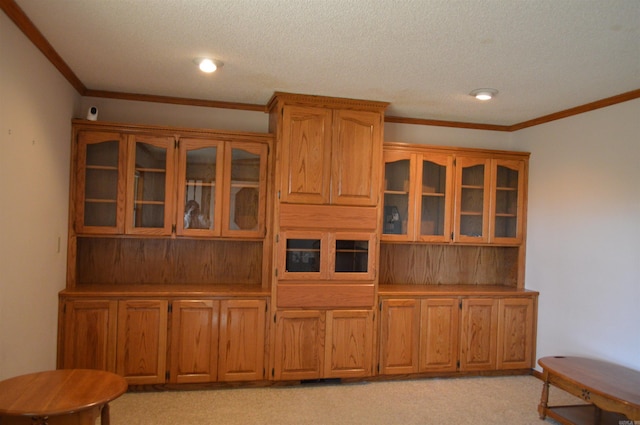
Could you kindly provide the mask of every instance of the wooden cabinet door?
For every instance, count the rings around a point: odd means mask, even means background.
[[[404,374],[418,372],[419,329],[420,309],[419,301],[415,299],[391,299],[382,301],[380,320],[381,324],[380,341],[380,374]]]
[[[457,156],[455,160],[455,197],[454,220],[454,242],[487,243],[489,239],[490,185],[491,172],[490,167],[491,160],[487,158],[480,158]]]
[[[213,300],[178,300],[172,302],[171,327],[170,382],[179,383],[214,382],[217,378],[218,350],[218,331],[219,301]]]
[[[499,301],[498,332],[498,342],[497,365],[497,369],[527,369],[533,367],[534,315],[534,302],[533,298],[504,298]]]
[[[498,306],[497,299],[485,298],[469,298],[462,301],[461,324],[460,353],[460,371],[483,370],[494,370],[496,366],[497,338]]]
[[[220,334],[219,357],[219,370],[218,377],[220,381],[247,381],[264,379],[266,300],[222,300],[220,307]]]
[[[279,380],[294,380],[317,379],[321,378],[324,370],[324,344],[325,312],[317,310],[292,310],[277,312],[274,369],[274,379]]]
[[[280,196],[281,202],[288,203],[320,204],[328,204],[330,200],[332,114],[330,109],[316,107],[285,105],[283,111],[282,143],[279,159],[281,164],[280,179]]]
[[[362,377],[371,376],[373,372],[373,311],[345,310],[328,310],[326,314],[326,340],[325,345],[326,355],[324,377],[329,378],[335,378]]]
[[[379,195],[382,154],[382,118],[380,113],[374,112],[350,110],[335,110],[333,118],[333,134],[331,158],[331,203],[338,205],[349,205],[372,206],[377,205]]]
[[[175,193],[174,188],[175,183],[174,164],[175,138],[169,137],[134,135],[130,135],[128,142],[127,191],[127,202],[125,214],[125,230],[128,234],[151,235],[171,235],[175,215],[174,204]]]
[[[82,131],[78,133],[76,150],[75,199],[74,205],[75,211],[75,229],[78,234],[120,234],[124,232],[125,203],[126,153],[126,138],[123,134],[115,132],[100,132]]]
[[[116,368],[116,334],[117,312],[117,300],[76,300],[74,301],[64,301],[63,310],[63,340],[62,359],[59,367],[69,369],[96,369],[115,372]]]
[[[459,327],[459,300],[455,298],[421,300],[420,313],[420,339],[419,372],[425,372],[439,371],[440,372],[457,371]]]
[[[168,300],[121,300],[118,304],[118,312],[117,335],[118,344],[116,354],[116,372],[127,380],[129,384],[153,384],[165,382],[167,345]]]
[[[490,237],[489,243],[518,244],[522,242],[524,225],[525,182],[526,176],[525,161],[521,160],[493,159],[491,165],[491,192],[492,200],[491,204]]]

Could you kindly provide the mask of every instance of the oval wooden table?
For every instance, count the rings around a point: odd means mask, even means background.
[[[0,425],[35,424],[62,425],[94,425],[98,416],[100,416],[102,425],[109,425],[109,408],[108,403],[127,391],[127,383],[125,379],[113,373],[99,370],[72,369],[40,372],[11,378],[0,382]]]
[[[609,424],[615,425],[640,423],[640,371],[635,370],[611,363],[588,358],[564,356],[544,357],[537,361],[543,369],[543,389],[540,403],[538,409],[541,420],[548,416],[563,424],[592,424],[596,425]],[[549,384],[557,387],[589,403],[584,405],[554,406],[548,406],[549,390]]]

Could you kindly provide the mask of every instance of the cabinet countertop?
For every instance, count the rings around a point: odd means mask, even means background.
[[[390,285],[379,285],[378,292],[379,296],[385,297],[392,296],[467,296],[465,295],[478,296],[484,295],[487,296],[537,296],[539,292],[530,290],[498,285],[467,285],[463,284],[451,285],[429,285],[407,284],[394,284]]]
[[[213,285],[191,284],[173,284],[84,284],[78,285],[72,289],[65,289],[60,292],[60,296],[77,297],[124,297],[128,298],[135,297],[253,297],[268,297],[272,294],[270,288],[264,288],[258,285],[218,284]]]

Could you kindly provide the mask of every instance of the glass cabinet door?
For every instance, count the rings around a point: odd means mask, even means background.
[[[287,231],[282,233],[279,242],[281,247],[279,257],[279,279],[325,279],[327,276],[328,252],[328,237],[327,233],[318,231]]]
[[[166,235],[171,233],[172,215],[174,214],[171,194],[173,193],[174,163],[173,155],[175,142],[172,137],[133,136],[129,136],[128,199],[126,222],[126,233],[137,234]]]
[[[123,233],[124,227],[125,177],[125,136],[119,133],[99,132],[79,132],[78,137],[77,160],[77,188],[76,217],[75,224],[76,232],[82,234],[110,234]]]
[[[412,174],[412,165],[415,161],[415,154],[406,152],[384,151],[384,176],[382,228],[382,240],[388,240],[405,241],[413,239],[414,229],[414,200],[412,187],[413,183]]]
[[[329,256],[333,264],[329,274],[330,279],[369,280],[374,280],[374,270],[373,263],[375,256],[375,235],[368,233],[351,233],[338,232],[329,235]]]
[[[419,219],[417,223],[418,231],[418,239],[424,241],[441,242],[450,240],[451,227],[450,223],[451,209],[452,165],[453,160],[451,155],[425,154],[421,155],[418,167],[418,190],[417,215]]]
[[[494,203],[493,201],[491,242],[496,243],[517,243],[521,241],[522,235],[522,219],[524,176],[524,161],[496,159],[492,161],[492,179],[494,183],[493,189]]]
[[[456,157],[456,201],[455,224],[454,240],[460,242],[469,242],[484,243],[488,242],[489,204],[490,170],[490,159],[478,158]]]
[[[267,145],[251,143],[235,142],[225,142],[225,168],[224,215],[222,232],[223,236],[263,237],[265,233],[265,225],[264,221],[266,204],[267,154]]]
[[[222,172],[223,142],[200,139],[181,139],[179,145],[178,194],[178,211],[176,231],[177,235],[210,236],[220,235],[222,205],[221,204],[222,192],[221,188]]]

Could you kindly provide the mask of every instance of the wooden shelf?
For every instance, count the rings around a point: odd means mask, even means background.
[[[121,297],[133,298],[138,297],[188,297],[192,298],[221,297],[270,297],[271,288],[264,288],[260,285],[230,284],[125,284],[79,284],[73,289],[66,289],[60,292],[60,295],[71,297],[87,297],[91,298],[102,297],[114,298]]]
[[[441,296],[474,295],[499,296],[501,295],[516,296],[522,296],[526,297],[539,294],[537,291],[522,289],[500,285],[484,285],[462,284],[436,285],[395,284],[391,285],[379,285],[378,292],[379,296]]]

